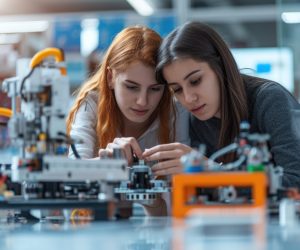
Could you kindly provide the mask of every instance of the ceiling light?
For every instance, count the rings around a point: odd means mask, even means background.
[[[145,16],[149,16],[153,14],[154,13],[154,9],[153,8],[149,3],[147,0],[127,0],[127,1],[140,15]]]
[[[292,24],[293,23],[300,23],[300,12],[283,12],[281,15],[282,20],[286,23]]]
[[[21,33],[38,32],[42,32],[47,30],[49,26],[49,22],[47,21],[13,21],[9,22],[0,22],[0,33]]]

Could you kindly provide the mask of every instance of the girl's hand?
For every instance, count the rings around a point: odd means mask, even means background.
[[[104,149],[100,149],[99,152],[99,157],[102,158],[109,156],[107,157],[112,157],[113,155],[113,149],[117,147],[117,148],[121,148],[124,154],[124,156],[127,160],[130,166],[133,162],[133,157],[134,153],[140,160],[142,157],[142,151],[137,141],[134,137],[123,137],[121,138],[115,138],[113,142],[112,143],[108,143],[107,147]]]
[[[149,149],[146,149],[142,156],[146,161],[159,161],[158,163],[152,166],[152,171],[154,175],[159,176],[170,175],[180,173],[183,171],[183,167],[180,161],[180,157],[185,154],[189,153],[193,149],[186,145],[179,143],[171,143],[167,144],[158,145]]]

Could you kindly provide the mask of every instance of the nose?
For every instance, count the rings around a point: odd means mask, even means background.
[[[148,97],[147,92],[142,91],[138,94],[136,102],[139,106],[146,106],[148,101]]]
[[[184,97],[186,102],[188,103],[192,103],[196,101],[198,97],[197,98],[197,93],[193,90],[185,89],[184,92]]]

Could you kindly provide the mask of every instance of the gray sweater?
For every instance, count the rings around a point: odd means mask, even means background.
[[[251,132],[268,133],[271,137],[269,144],[269,148],[272,154],[274,163],[283,167],[284,171],[283,184],[286,186],[291,186],[300,188],[300,106],[296,99],[283,87],[277,83],[265,80],[261,85],[253,86],[248,83],[254,79],[246,76],[245,81],[249,113],[249,121],[251,125]],[[217,146],[221,122],[219,118],[212,118],[206,121],[201,121],[192,115],[190,118],[190,134],[192,147],[197,147],[201,142],[207,145],[207,157],[217,150]]]

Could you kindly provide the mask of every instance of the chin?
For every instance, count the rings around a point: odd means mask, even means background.
[[[132,120],[132,122],[139,124],[145,123],[147,121],[145,120]]]
[[[130,121],[134,123],[143,123],[147,122],[149,118],[148,117],[146,118],[142,118],[133,117],[129,118]]]
[[[214,117],[212,116],[214,115],[208,115],[207,114],[203,115],[199,116],[199,115],[195,117],[198,119],[202,121],[206,121]]]

